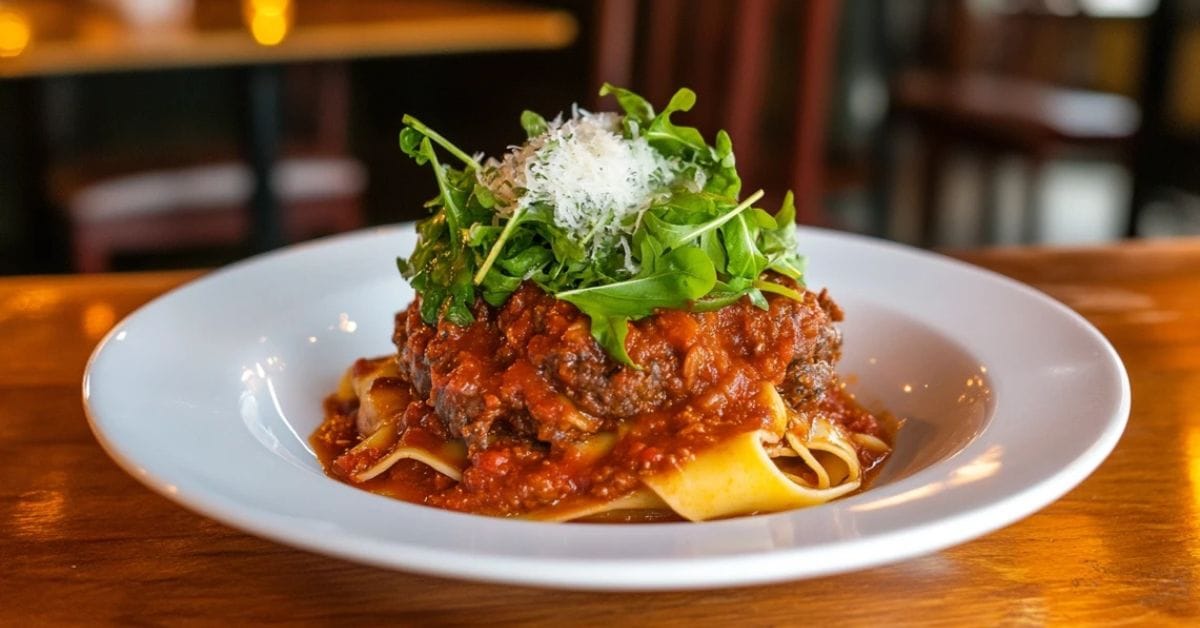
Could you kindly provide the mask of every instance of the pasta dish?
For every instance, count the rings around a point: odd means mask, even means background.
[[[569,112],[550,121],[528,110],[520,118],[528,139],[497,160],[471,156],[413,117],[406,116],[399,146],[413,159],[432,168],[438,188],[412,254],[397,263],[417,296],[394,320],[394,354],[355,361],[325,404],[325,420],[311,438],[329,475],[343,482],[398,499],[462,512],[553,521],[707,520],[816,505],[857,491],[889,453],[894,422],[860,408],[834,369],[841,353],[840,309],[826,291],[809,291],[804,284],[804,259],[796,252],[791,194],[774,214],[756,206],[762,191],[743,197],[729,137],[720,131],[710,145],[697,129],[675,124],[671,115],[689,110],[696,99],[691,90],[679,90],[661,113],[635,93],[606,84],[600,94],[615,96],[622,113]]]

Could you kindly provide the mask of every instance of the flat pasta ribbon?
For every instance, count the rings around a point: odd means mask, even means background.
[[[842,483],[832,484],[829,469],[810,452],[814,445],[836,447],[831,440],[807,443],[808,456],[800,456],[822,480],[814,487],[798,476],[786,473],[780,469],[767,453],[763,443],[770,434],[757,430],[736,435],[698,453],[695,458],[669,471],[642,479],[674,512],[692,521],[698,521],[764,512],[774,512],[821,504],[857,490],[862,482],[856,454],[852,463],[835,454],[837,459],[846,463],[849,473]]]
[[[467,463],[466,446],[460,441],[453,440],[440,442],[436,445],[408,443],[403,436],[395,439],[395,424],[386,424],[374,434],[360,443],[357,447],[374,442],[371,446],[384,445],[379,448],[389,452],[367,469],[353,476],[355,482],[365,482],[384,473],[400,460],[412,459],[427,465],[436,471],[456,481],[461,481],[462,473]],[[379,442],[389,438],[393,441],[390,446]]]

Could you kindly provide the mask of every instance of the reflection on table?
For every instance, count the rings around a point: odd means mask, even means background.
[[[0,554],[6,558],[3,602],[12,624],[165,623],[194,618],[235,624],[267,620],[326,624],[357,620],[402,621],[418,625],[490,623],[552,626],[636,617],[639,624],[670,625],[812,624],[995,625],[1095,624],[1196,625],[1200,605],[1200,417],[1200,239],[1083,249],[1025,248],[965,253],[966,260],[1030,283],[1082,314],[1112,342],[1128,369],[1134,400],[1128,428],[1110,457],[1075,490],[1027,519],[965,544],[938,553],[850,574],[780,584],[713,591],[615,594],[545,590],[454,581],[373,568],[282,546],[221,525],[168,502],[129,477],[105,454],[88,429],[78,394],[85,360],[99,338],[137,306],[198,275],[192,273],[0,278],[0,434]],[[975,471],[985,474],[990,461],[984,456]]]

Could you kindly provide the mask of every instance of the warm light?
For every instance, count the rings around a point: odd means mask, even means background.
[[[271,15],[282,15],[289,14],[291,10],[291,0],[248,0],[249,10],[254,12]]]
[[[39,288],[27,289],[16,294],[0,305],[0,315],[10,312],[28,316],[40,316],[52,314],[52,310],[62,299],[62,294],[54,288]]]
[[[1188,426],[1184,428],[1182,454],[1184,458],[1183,465],[1186,469],[1188,482],[1191,495],[1190,516],[1183,516],[1182,521],[1191,528],[1184,534],[1189,540],[1187,551],[1194,557],[1200,557],[1200,424],[1196,420],[1198,416],[1193,403],[1187,403],[1186,408],[1180,415],[1180,420]],[[1194,390],[1197,383],[1196,378],[1190,378],[1190,382],[1183,382],[1182,386],[1186,390]]]
[[[1004,449],[999,445],[993,445],[979,456],[954,471],[948,483],[952,486],[973,482],[992,476],[1000,470],[1002,457]]]
[[[1200,525],[1200,428],[1194,426],[1186,430],[1184,442],[1184,454],[1194,503],[1193,508],[1194,513],[1193,522]]]
[[[928,497],[950,488],[978,481],[995,475],[1001,468],[1004,448],[995,444],[971,461],[953,471],[947,480],[932,482],[890,497],[879,499],[852,507],[851,511],[864,512],[888,508]]]
[[[282,42],[286,36],[288,28],[285,18],[280,15],[260,14],[253,16],[251,23],[251,32],[257,42],[265,46],[272,46]]]
[[[107,303],[97,302],[88,305],[83,311],[82,326],[87,337],[95,339],[107,333],[116,321],[116,314],[114,308]]]
[[[243,11],[245,20],[252,35],[256,42],[264,46],[273,46],[282,42],[287,36],[290,29],[293,15],[293,8],[291,0],[243,0]]]
[[[38,483],[45,486],[40,489],[26,492],[17,497],[7,517],[7,527],[15,536],[38,541],[60,538],[66,513],[66,501],[65,488],[68,477],[66,473],[61,471],[55,471],[38,478]]]
[[[20,55],[28,45],[32,36],[32,30],[29,22],[24,14],[12,9],[0,8],[0,57],[14,57]]]
[[[940,492],[946,488],[946,484],[942,482],[933,482],[915,488],[896,495],[871,501],[853,506],[850,510],[856,512],[865,512],[889,508],[931,496]]]

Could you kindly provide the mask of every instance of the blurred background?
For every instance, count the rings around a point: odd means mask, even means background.
[[[505,4],[466,0],[0,0],[0,273],[86,272],[217,265],[257,252],[339,231],[420,218],[436,187],[430,174],[400,154],[395,141],[403,113],[412,113],[465,149],[495,154],[524,138],[517,118],[525,107],[551,116],[575,104],[610,109],[595,93],[603,80],[630,86],[662,105],[678,85],[695,88],[700,102],[685,119],[711,137],[719,127],[730,131],[747,189],[766,188],[771,202],[795,188],[802,221],[932,247],[965,247],[1017,243],[1083,244],[1135,237],[1200,235],[1200,0],[550,0]]]

